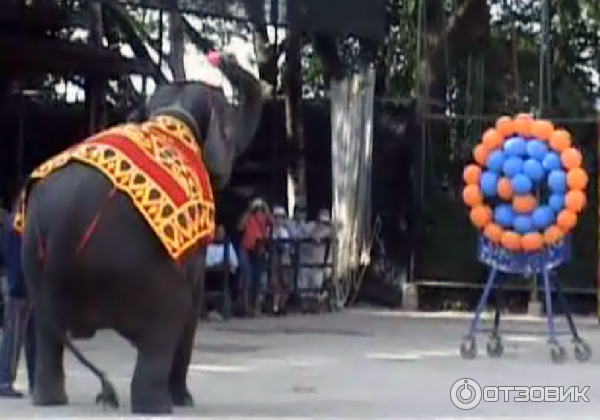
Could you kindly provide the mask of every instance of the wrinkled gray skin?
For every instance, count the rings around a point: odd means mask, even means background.
[[[115,406],[119,405],[114,389],[103,373],[89,362],[71,342],[71,338],[90,338],[98,329],[114,329],[139,351],[131,385],[132,412],[142,414],[171,414],[173,406],[192,406],[193,400],[187,387],[187,376],[197,323],[199,300],[203,285],[205,248],[187,258],[180,268],[173,262],[128,197],[120,193],[108,200],[112,185],[99,171],[80,163],[70,163],[47,178],[31,185],[28,197],[23,245],[23,267],[34,305],[40,314],[37,329],[38,348],[33,403],[44,407],[67,404],[63,355],[65,346],[101,379],[102,389],[96,401]],[[231,56],[221,59],[220,68],[240,93],[240,104],[236,109],[228,104],[221,90],[198,82],[189,82],[164,86],[133,117],[138,120],[161,114],[175,115],[185,120],[193,129],[202,147],[204,160],[218,188],[224,186],[229,179],[235,157],[246,148],[258,127],[262,108],[262,95],[258,81],[239,67]],[[83,252],[77,256],[77,248],[91,222],[100,211],[100,219]],[[44,257],[40,258],[40,237],[44,244]]]

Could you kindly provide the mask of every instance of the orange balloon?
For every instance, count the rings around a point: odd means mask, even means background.
[[[484,134],[482,138],[482,143],[490,150],[496,149],[502,145],[504,140],[503,136],[497,130],[492,128],[487,130]]]
[[[561,160],[564,166],[568,169],[572,169],[581,166],[583,158],[580,151],[572,147],[571,147],[564,150],[561,154]]]
[[[527,195],[516,196],[513,198],[512,205],[514,210],[521,213],[527,213],[533,211],[537,206],[537,200],[533,195],[529,194]]]
[[[567,209],[574,213],[578,213],[585,207],[586,203],[586,197],[584,193],[580,190],[571,190],[566,194],[565,199],[565,204]]]
[[[513,231],[505,231],[501,237],[501,242],[504,247],[509,250],[513,251],[517,251],[522,247],[521,240],[521,236]]]
[[[503,233],[503,229],[498,225],[497,224],[492,222],[487,224],[484,229],[484,235],[490,240],[494,243],[499,243],[501,239]]]
[[[507,200],[511,199],[513,194],[512,185],[509,179],[504,177],[503,177],[498,181],[497,188],[497,192],[500,198]]]
[[[546,244],[550,245],[554,245],[564,237],[564,233],[558,226],[554,225],[553,225],[549,227],[544,231],[544,240]]]
[[[577,222],[577,214],[568,209],[564,209],[558,214],[557,219],[557,224],[561,229],[562,231],[567,232],[574,228]]]
[[[491,221],[492,213],[490,208],[484,205],[479,205],[472,208],[470,212],[470,218],[473,225],[480,229],[482,228]]]
[[[544,120],[537,120],[533,122],[531,129],[533,137],[537,138],[537,139],[545,141],[549,141],[554,131],[554,126],[550,121]]]
[[[483,166],[485,163],[487,159],[489,152],[489,151],[486,146],[482,144],[478,144],[474,149],[473,154],[475,160],[479,165]]]
[[[483,200],[483,197],[480,190],[479,186],[474,184],[466,186],[463,190],[463,200],[468,206],[473,207],[482,204]]]
[[[507,138],[514,134],[514,127],[512,118],[507,116],[502,116],[497,120],[495,125],[496,129],[503,137],[503,138]]]
[[[526,251],[530,252],[539,250],[543,247],[544,241],[543,235],[537,232],[529,233],[523,235],[521,242],[522,242],[522,248]]]
[[[532,128],[534,121],[530,114],[519,114],[513,121],[513,126],[517,134],[521,135],[519,136],[530,137],[532,134]]]
[[[463,178],[466,184],[479,184],[480,179],[482,171],[480,167],[478,165],[474,164],[469,164],[471,165],[466,166],[463,172]]]
[[[488,206],[487,205],[483,207],[485,207],[485,211],[488,213],[488,217],[490,221],[493,219],[494,213],[492,209]]]
[[[563,129],[559,129],[554,131],[551,136],[549,142],[551,147],[556,151],[561,152],[571,147],[571,138],[570,133]]]
[[[586,188],[588,181],[588,176],[586,172],[581,168],[575,168],[568,171],[567,176],[567,183],[570,189],[577,190],[583,190]]]

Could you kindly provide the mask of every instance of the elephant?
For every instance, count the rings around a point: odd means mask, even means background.
[[[174,407],[195,405],[186,381],[198,320],[199,302],[203,286],[206,243],[202,243],[176,261],[168,252],[127,193],[115,188],[114,183],[96,168],[80,161],[70,160],[39,180],[30,175],[23,192],[22,258],[23,270],[37,316],[36,328],[37,352],[33,404],[39,406],[56,406],[69,404],[65,388],[64,349],[69,349],[79,361],[96,375],[103,386],[96,402],[118,407],[119,402],[114,388],[104,373],[90,362],[72,342],[77,338],[91,338],[99,330],[110,329],[126,339],[138,351],[130,389],[131,409],[134,414],[171,414]],[[157,118],[170,118],[183,123],[201,152],[200,162],[206,165],[209,188],[221,189],[228,183],[236,157],[247,148],[259,126],[266,88],[233,54],[212,52],[208,60],[238,92],[238,102],[232,103],[224,94],[223,89],[200,81],[173,82],[157,88],[155,92],[130,118],[130,124],[139,124]]]

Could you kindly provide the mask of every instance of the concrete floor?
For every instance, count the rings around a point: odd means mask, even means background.
[[[327,315],[229,321],[202,325],[197,336],[197,347],[190,376],[190,384],[197,403],[197,408],[177,410],[176,415],[208,419],[276,418],[353,418],[360,419],[399,418],[431,419],[444,417],[491,419],[501,417],[519,418],[572,419],[596,418],[600,408],[600,388],[596,381],[600,372],[600,357],[595,355],[585,364],[575,362],[569,338],[562,339],[571,357],[564,365],[553,365],[543,337],[527,337],[519,333],[510,340],[506,336],[506,355],[500,360],[491,360],[485,354],[485,336],[479,340],[479,356],[473,361],[462,360],[458,354],[458,347],[468,325],[468,319],[461,317],[431,317],[365,309]],[[111,333],[101,333],[94,340],[80,343],[85,353],[106,370],[120,392],[122,407],[118,412],[105,412],[93,402],[99,388],[96,380],[69,356],[68,361],[68,390],[71,406],[59,408],[34,408],[29,401],[0,401],[0,418],[98,416],[120,419],[129,414],[128,379],[133,367],[134,352],[126,343]],[[459,378],[471,378],[483,385],[537,385],[590,386],[588,403],[522,403],[516,402],[482,403],[473,410],[461,411],[450,403],[450,388]],[[582,335],[600,355],[600,330],[596,319],[583,319],[578,321]],[[544,324],[534,320],[506,320],[506,329],[544,331]],[[18,387],[26,387],[23,370],[19,374]]]

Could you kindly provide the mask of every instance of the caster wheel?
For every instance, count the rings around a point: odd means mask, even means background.
[[[561,364],[565,362],[567,358],[567,353],[565,349],[561,346],[557,344],[552,344],[550,349],[550,353],[552,361],[557,364]]]
[[[477,350],[476,343],[474,338],[467,338],[461,343],[460,348],[460,353],[462,358],[468,360],[474,360],[477,354]]]
[[[492,358],[499,358],[504,354],[504,349],[502,341],[500,337],[496,336],[490,338],[487,344],[486,348],[488,356]]]
[[[591,356],[591,349],[589,345],[585,342],[580,340],[576,342],[575,341],[574,354],[574,355],[577,361],[582,362],[586,362],[590,360]]]

